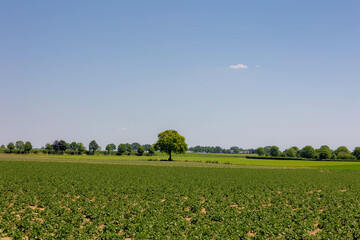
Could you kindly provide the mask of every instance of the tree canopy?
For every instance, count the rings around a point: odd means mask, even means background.
[[[353,152],[353,154],[359,161],[360,159],[360,147],[356,147]]]
[[[171,161],[172,160],[171,155],[172,153],[185,154],[188,149],[188,147],[185,141],[185,137],[184,137],[174,130],[167,130],[158,134],[158,141],[154,144],[154,148],[159,151],[167,153],[169,155],[169,159],[167,160]]]
[[[313,147],[311,146],[305,146],[305,147],[301,149],[300,154],[301,157],[306,158],[314,158],[315,154],[315,151]]]
[[[265,148],[260,147],[256,149],[256,153],[260,156],[262,156],[266,154],[265,150],[263,149]]]
[[[24,142],[22,141],[17,141],[15,144],[16,149],[23,151],[25,146]]]
[[[325,145],[323,146],[322,146],[318,149],[317,150],[317,154],[318,152],[319,159],[330,159],[331,157],[331,151],[329,147]]]
[[[118,155],[123,155],[126,151],[126,145],[124,144],[119,144],[118,149]]]
[[[276,157],[280,155],[279,147],[275,146],[272,146],[269,150],[269,154],[274,157]]]
[[[27,141],[24,145],[24,153],[30,153],[30,150],[33,148],[31,142]]]
[[[297,152],[294,148],[290,148],[286,150],[285,153],[286,156],[289,157],[293,158],[296,157],[297,153]]]
[[[93,152],[94,154],[99,148],[99,146],[95,140],[92,140],[89,144],[89,150]]]
[[[140,144],[140,146],[138,146],[137,150],[137,154],[138,156],[142,156],[144,153],[145,152],[144,147],[143,148]]]

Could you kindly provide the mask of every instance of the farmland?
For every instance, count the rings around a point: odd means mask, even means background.
[[[96,160],[96,156],[92,159],[64,158],[47,159],[43,156],[14,157],[0,156],[0,237],[9,237],[17,240],[25,237],[47,239],[59,238],[74,239],[105,238],[112,239],[174,239],[195,238],[208,239],[241,238],[333,238],[360,238],[359,222],[360,186],[360,172],[347,169],[359,169],[357,163],[345,163],[331,162],[326,166],[317,166],[313,169],[275,169],[285,167],[287,161],[280,161],[283,166],[270,166],[270,161],[265,169],[252,165],[218,164],[199,162],[169,162],[126,159]],[[259,165],[261,160],[239,159],[245,161],[255,161]],[[292,161],[301,165],[301,161]]]
[[[281,167],[297,167],[326,168],[331,167],[335,169],[339,167],[348,166],[347,169],[351,169],[354,167],[360,167],[360,162],[332,161],[334,162],[322,161],[306,161],[290,160],[248,159],[244,158],[249,155],[229,154],[217,154],[195,153],[188,153],[184,155],[178,154],[174,156],[175,163],[171,164],[180,164],[180,162],[210,163],[229,164],[248,166],[258,166]],[[25,161],[60,162],[99,163],[124,164],[130,161],[132,165],[134,160],[139,164],[144,161],[149,162],[153,162],[153,164],[158,164],[155,162],[166,160],[167,158],[166,154],[157,153],[155,156],[140,156],[132,155],[128,156],[126,155],[120,156],[114,155],[110,156],[102,155],[55,155],[33,154],[28,155],[16,154],[4,155],[6,154],[0,154],[0,160],[9,160],[13,161],[16,160]]]

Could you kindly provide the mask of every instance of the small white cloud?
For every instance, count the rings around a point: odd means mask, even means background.
[[[246,69],[249,67],[247,65],[243,64],[239,64],[235,65],[230,65],[229,68],[234,69]]]
[[[123,127],[119,129],[122,131],[126,131],[128,129],[124,127]]]
[[[260,68],[260,65],[256,65],[256,68]]]

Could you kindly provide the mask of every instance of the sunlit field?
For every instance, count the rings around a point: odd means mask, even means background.
[[[277,165],[281,167],[291,165],[289,161],[273,161],[232,158],[246,165],[232,164],[219,164],[199,162],[129,160],[124,157],[91,157],[59,156],[49,159],[39,155],[26,157],[12,156],[1,157],[0,164],[0,238],[17,239],[93,239],[219,239],[260,238],[301,239],[324,238],[339,239],[360,238],[359,213],[360,195],[360,172],[340,169],[359,165],[336,165],[332,162],[323,168],[338,168],[337,170],[296,168],[290,169],[275,169]],[[314,162],[292,161],[302,166]],[[265,168],[249,164],[269,164]],[[218,159],[233,157],[217,156]],[[199,154],[197,160],[205,155]]]
[[[286,167],[322,168],[337,169],[360,169],[360,162],[332,161],[317,161],[295,160],[281,160],[247,159],[247,155],[231,154],[217,154],[195,153],[188,153],[184,155],[182,154],[174,155],[173,160],[170,164],[177,162],[198,162],[218,164],[230,164],[250,166]],[[122,156],[112,155],[55,155],[33,154],[28,155],[10,154],[8,155],[0,154],[0,160],[8,160],[15,161],[13,160],[30,161],[47,161],[75,162],[98,163],[103,163],[114,164],[127,162],[138,161],[144,162],[145,161],[151,162],[152,161],[167,161],[167,155],[165,154],[158,153],[153,156],[140,156],[132,155],[128,156],[126,155]]]

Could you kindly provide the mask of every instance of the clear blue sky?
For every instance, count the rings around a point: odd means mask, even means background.
[[[5,0],[0,2],[0,83],[1,89],[0,144],[18,140],[31,141],[36,148],[58,139],[88,143],[94,138],[104,148],[107,143],[135,142],[154,143],[160,130],[174,129],[186,137],[189,146],[202,145],[238,146],[244,148],[271,145],[277,145],[282,149],[295,145],[301,147],[308,144],[318,147],[325,144],[333,148],[344,145],[352,149],[360,144],[360,1],[287,1],[88,1],[15,1]]]

